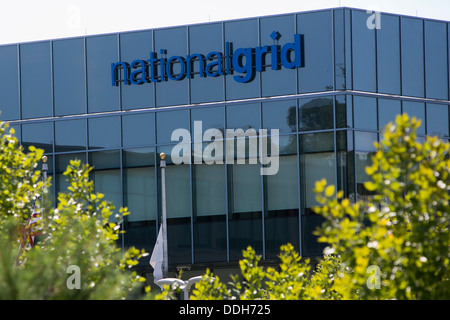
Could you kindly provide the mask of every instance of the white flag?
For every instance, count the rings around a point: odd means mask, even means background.
[[[153,273],[154,277],[154,281],[158,281],[158,280],[163,278],[163,272],[162,272],[164,256],[163,253],[163,244],[162,231],[162,227],[161,227],[158,234],[157,240],[154,247],[150,260],[150,265],[153,267],[154,271]]]

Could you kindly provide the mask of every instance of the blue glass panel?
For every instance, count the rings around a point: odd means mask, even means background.
[[[332,48],[333,39],[332,10],[298,14],[297,32],[303,35],[304,42],[304,67],[298,69],[299,78],[298,89],[300,93],[333,90],[334,86],[333,71],[333,46]]]
[[[304,131],[326,129],[332,129],[334,124],[333,119],[333,99],[326,97],[318,97],[320,98],[299,99],[299,131]]]
[[[424,82],[425,84],[424,75],[424,56],[423,25],[423,21],[418,19],[402,17],[401,20],[401,50],[402,72],[402,94],[407,96],[424,97]]]
[[[85,63],[84,39],[72,39],[53,42],[53,65],[54,87],[54,94],[55,114],[56,116],[86,113]]]
[[[206,130],[211,129],[217,129],[222,132],[222,137],[224,137],[225,133],[224,127],[225,129],[224,119],[225,121],[224,107],[211,107],[213,108],[191,109],[191,128],[195,129],[194,125],[196,121],[200,121],[202,129],[202,137]],[[194,140],[194,134],[192,134],[192,140]]]
[[[22,144],[27,151],[29,146],[33,145],[37,148],[43,149],[45,153],[51,153],[53,150],[53,122],[44,122],[40,123],[31,123],[22,125]]]
[[[385,14],[381,14],[381,28],[377,30],[377,70],[378,92],[394,94],[400,94],[400,36],[399,17]]]
[[[151,31],[146,31],[142,32],[137,32],[120,34],[120,55],[121,61],[131,63],[136,60],[148,60],[151,51],[153,51],[153,37]],[[124,110],[141,108],[154,107],[154,83],[144,83],[139,85],[135,84],[131,85],[125,85],[121,81],[122,99],[122,109]],[[136,70],[132,68],[131,70]]]
[[[427,131],[427,135],[434,136],[444,137],[445,136],[449,136],[449,118],[448,105],[432,104],[427,104],[426,107]]]
[[[379,131],[383,131],[386,125],[390,122],[395,123],[396,117],[396,116],[401,114],[401,101],[399,100],[387,99],[379,99],[378,102],[378,106],[379,110],[378,114],[379,120]]]
[[[225,24],[225,41],[230,43],[233,50],[240,48],[249,48],[258,46],[258,19],[252,19],[250,20],[246,20],[227,22]],[[235,81],[234,76],[243,76],[244,73],[233,72],[235,73],[226,76],[226,100],[229,100],[245,98],[253,98],[259,96],[259,86],[260,81],[258,76],[255,75],[254,80],[244,83]]]
[[[258,131],[260,127],[260,104],[256,103],[251,104],[243,104],[229,105],[226,110],[227,116],[227,128],[234,129],[242,129],[245,131],[248,129],[252,128]]]
[[[178,28],[173,28],[157,30],[154,32],[155,50],[158,58],[161,58],[160,50],[165,50],[164,58],[167,59],[174,56],[186,57],[188,51],[187,48],[187,32],[186,27],[180,27]],[[188,102],[188,82],[186,79],[180,80],[172,80],[168,78],[164,78],[163,81],[156,82],[156,106],[165,106],[187,104]],[[176,62],[173,66],[173,74],[178,75],[181,71],[180,63]],[[158,76],[161,75],[159,68],[158,69]],[[158,62],[158,68],[160,65]]]
[[[140,146],[153,145],[155,142],[155,113],[149,113],[147,114],[142,114],[124,115],[122,118],[122,132],[123,146],[126,147]]]
[[[447,24],[442,22],[431,21],[425,20],[425,64],[426,96],[427,98],[448,99],[448,70],[447,65],[448,61],[447,44]]]
[[[408,115],[411,120],[414,116],[416,119],[421,121],[421,124],[417,131],[417,133],[421,135],[425,135],[425,104],[423,103],[411,101],[403,101],[402,104],[402,113],[404,113],[408,114]]]
[[[51,80],[51,54],[50,49],[51,47],[49,42],[40,42],[36,43],[24,44],[20,45],[21,88],[22,118],[26,119],[31,118],[48,117],[53,115]]]
[[[375,28],[371,29],[367,27],[368,20],[372,17],[364,11],[352,10],[352,42],[353,72],[353,90],[376,92],[376,65]]]
[[[353,96],[354,110],[354,127],[356,128],[370,130],[378,130],[377,119],[377,102],[376,98],[359,96]]]
[[[179,129],[184,129],[189,130],[189,114],[188,110],[173,111],[159,112],[156,114],[157,124],[157,144],[166,143],[172,143],[171,137],[174,130]]]
[[[2,76],[0,78],[0,120],[16,120],[20,118],[19,97],[18,70],[18,48],[15,46],[0,46],[0,72]]]
[[[297,101],[295,100],[283,100],[285,101],[263,102],[262,107],[263,128],[268,129],[278,129],[280,134],[284,133],[295,132],[297,131],[297,113],[296,115]]]
[[[86,119],[81,119],[75,120],[55,121],[55,152],[61,152],[78,150],[82,150],[86,149],[86,133],[87,135],[86,126]]]
[[[345,17],[343,9],[334,10],[334,50],[335,80],[335,90],[341,90],[346,89],[346,80],[345,47]]]
[[[222,24],[208,24],[189,27],[189,55],[200,54],[206,55],[211,52],[218,52],[223,53],[223,43]],[[224,101],[224,77],[222,76],[210,77],[200,76],[198,67],[199,63],[197,59],[192,62],[194,73],[190,80],[190,87],[191,103],[195,103],[215,101]],[[208,64],[218,59],[205,61]]]
[[[266,66],[261,73],[262,96],[270,96],[290,94],[295,94],[297,90],[296,85],[297,72],[296,69],[290,69],[282,68],[278,70],[273,70],[271,67],[271,54],[267,54],[264,65]],[[260,42],[262,46],[276,44],[282,46],[287,43],[291,43],[294,41],[295,27],[295,15],[286,15],[284,16],[269,17],[260,19]],[[278,40],[272,40],[270,36],[273,31],[277,31],[281,36]]]
[[[107,36],[86,37],[87,68],[88,102],[88,113],[111,111],[119,110],[119,87],[112,86],[111,71],[111,63],[118,62],[118,44],[117,35],[105,35]]]
[[[88,119],[89,141],[89,149],[108,148],[119,148],[121,145],[121,123],[119,115],[114,117],[104,117],[92,118]]]

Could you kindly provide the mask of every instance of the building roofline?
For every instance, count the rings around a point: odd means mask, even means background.
[[[0,47],[12,46],[37,43],[69,40],[74,39],[84,39],[93,37],[97,37],[113,35],[126,34],[150,31],[166,30],[185,27],[204,26],[204,25],[228,23],[233,22],[264,18],[279,17],[288,15],[301,14],[329,11],[342,10],[346,9],[355,11],[373,11],[373,9],[342,6],[338,7],[334,7],[310,10],[291,12],[272,14],[268,15],[252,16],[248,17],[214,21],[175,25],[160,27],[139,29],[133,30],[128,30],[94,34],[64,37],[48,39],[33,40],[13,43],[0,44]],[[432,21],[446,23],[450,23],[450,21],[438,19],[402,14],[391,12],[380,11],[381,14],[401,17],[418,19],[426,21]]]

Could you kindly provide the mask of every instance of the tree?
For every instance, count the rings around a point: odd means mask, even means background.
[[[450,174],[449,143],[434,137],[428,137],[423,144],[417,142],[416,132],[421,122],[404,114],[397,117],[395,125],[390,123],[384,132],[384,139],[376,145],[377,149],[372,165],[366,168],[366,172],[371,179],[364,186],[375,194],[370,200],[352,203],[339,191],[336,198],[334,186],[326,184],[325,180],[316,183],[316,190],[321,206],[315,209],[317,213],[321,214],[327,219],[318,232],[319,240],[329,244],[328,250],[340,256],[342,264],[335,282],[335,288],[346,299],[450,299],[450,273],[449,269],[450,247],[449,217],[450,207]]]
[[[130,270],[145,253],[134,248],[123,251],[117,247],[116,243],[121,232],[120,227],[122,217],[128,213],[127,208],[121,208],[119,215],[113,217],[114,204],[104,200],[102,194],[93,192],[93,183],[89,179],[89,173],[92,168],[77,161],[71,161],[64,175],[69,179],[68,192],[59,194],[56,209],[45,203],[45,188],[49,188],[50,178],[43,182],[36,164],[42,159],[43,151],[30,146],[26,154],[15,137],[13,128],[6,134],[7,124],[0,123],[0,266],[0,299],[123,299],[133,297],[145,279]],[[35,226],[27,226],[27,221],[34,208],[42,217]],[[39,241],[30,248],[27,235],[38,230],[40,234]]]

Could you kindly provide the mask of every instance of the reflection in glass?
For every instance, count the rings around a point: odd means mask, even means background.
[[[22,144],[27,152],[29,146],[33,145],[37,148],[43,149],[45,153],[51,153],[53,150],[53,122],[44,122],[40,123],[30,123],[22,125]]]
[[[352,115],[353,113],[352,100],[352,96],[348,95],[335,95],[336,118],[336,128],[349,128],[353,127],[353,119]]]
[[[60,152],[80,150],[86,149],[86,119],[78,119],[80,120],[75,120],[55,121],[55,151]]]
[[[169,264],[186,263],[192,263],[191,221],[191,204],[190,181],[190,170],[189,165],[174,165],[170,155],[173,146],[164,146],[158,148],[158,155],[163,151],[166,155],[166,167],[165,172],[166,190],[167,229],[169,260]],[[159,167],[160,162],[158,158],[158,184],[159,192],[161,192],[161,170]]]
[[[263,102],[262,107],[263,128],[270,130],[271,129],[278,129],[280,134],[284,133],[297,132],[297,114],[296,116],[297,100],[283,100],[285,101],[267,102]]]
[[[189,110],[178,110],[176,111],[159,112],[156,114],[157,132],[157,143],[171,143],[172,132],[177,129],[184,129],[189,130]]]
[[[299,130],[302,131],[318,130],[323,129],[333,129],[333,102],[332,98],[313,98],[311,99],[299,99]]]
[[[251,128],[256,129],[257,133],[260,128],[260,103],[254,103],[252,104],[243,104],[229,105],[226,110],[227,128],[232,129],[241,129],[245,131]]]
[[[387,99],[380,99],[378,100],[378,104],[379,112],[378,110],[379,124],[379,128],[380,132],[384,130],[385,126],[390,122],[395,123],[396,116],[401,114],[401,101],[399,100]]]
[[[287,243],[291,243],[298,252],[299,250],[299,213],[298,190],[298,172],[297,149],[297,139],[295,135],[280,137],[279,150],[279,169],[276,174],[265,176],[265,187],[264,191],[267,210],[264,217],[265,227],[265,242],[266,258],[276,258],[279,253],[280,246]]]
[[[138,148],[134,149],[127,149],[123,151],[123,170],[124,206],[128,207],[130,214],[125,217],[124,228],[126,232],[124,236],[125,246],[134,246],[139,249],[144,248],[147,252],[151,252],[156,241],[157,226],[156,223],[157,208],[156,201],[156,184],[154,163],[155,159],[154,148]]]
[[[315,229],[320,226],[324,218],[313,211],[313,207],[320,205],[316,200],[314,190],[316,181],[325,179],[329,185],[336,185],[335,177],[334,133],[329,133],[306,134],[300,135],[300,157],[301,189],[302,219],[301,223],[302,229],[302,256],[308,256],[321,255],[325,245],[317,242],[317,237],[312,234]]]

